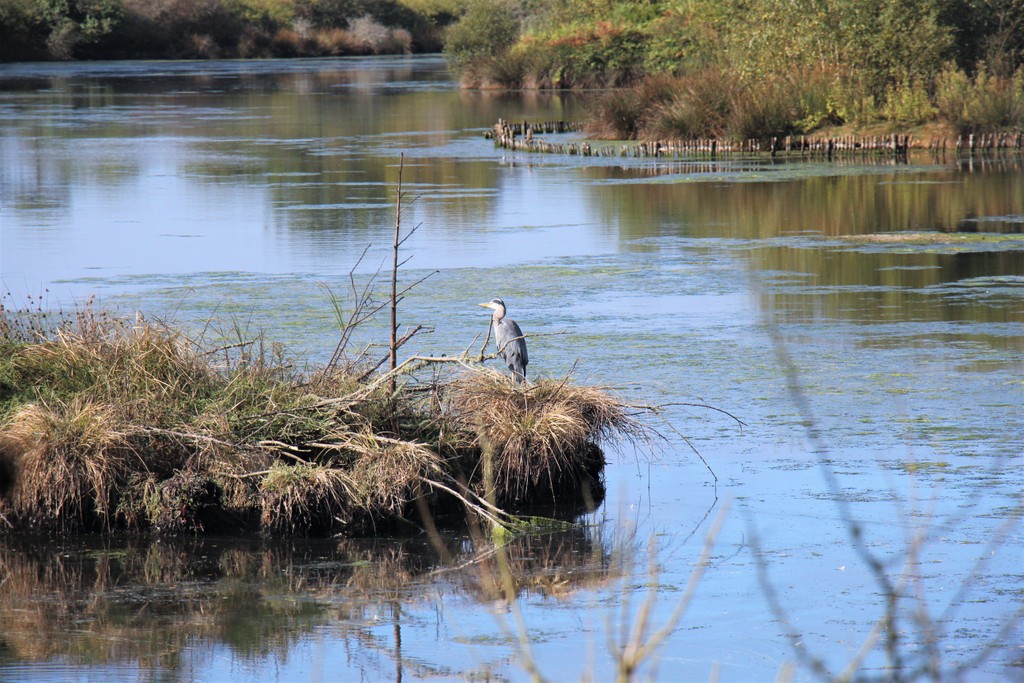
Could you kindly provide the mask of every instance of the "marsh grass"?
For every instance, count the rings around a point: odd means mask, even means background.
[[[733,93],[736,88],[735,79],[720,69],[707,68],[679,78],[677,88],[660,106],[656,106],[643,132],[643,136],[656,139],[717,137],[725,134],[732,105]]]
[[[538,503],[600,495],[603,458],[599,445],[617,437],[638,438],[644,431],[625,405],[605,390],[549,379],[524,387],[479,364],[422,362],[374,372],[344,359],[328,368],[298,370],[303,364],[259,338],[210,347],[163,323],[143,319],[124,320],[86,308],[44,321],[40,311],[4,308],[0,317],[0,513],[14,528],[64,532],[123,529],[175,534],[254,529],[270,535],[357,534],[384,526],[405,525],[423,507],[432,514],[481,503],[484,446],[497,453],[493,482],[508,510],[486,512],[498,525],[514,522],[506,513]],[[425,390],[419,373],[430,372]]]
[[[624,90],[610,91],[597,101],[591,116],[595,123],[588,127],[589,133],[601,137],[656,140],[673,139],[728,138],[736,140],[767,139],[797,132],[807,132],[825,123],[834,123],[838,117],[830,100],[837,83],[835,75],[824,69],[808,72],[782,71],[754,80],[720,66],[709,65],[675,77],[651,76]]]
[[[652,76],[629,88],[609,90],[594,106],[587,129],[588,133],[597,137],[631,139],[648,133],[650,128],[663,118],[665,108],[670,106],[678,91],[684,87],[683,80],[667,76]]]
[[[76,396],[66,403],[56,400],[25,405],[15,412],[0,435],[0,454],[10,460],[7,469],[15,473],[10,502],[15,517],[30,519],[38,515],[48,519],[61,531],[75,531],[87,526],[90,517],[109,527],[115,486],[131,468],[134,454],[117,417],[109,407]]]
[[[644,429],[623,404],[605,389],[572,384],[565,380],[542,379],[532,386],[510,383],[504,375],[494,370],[477,370],[466,373],[454,381],[450,389],[451,408],[464,429],[476,434],[476,445],[493,452],[494,485],[501,501],[514,502],[536,497],[539,492],[546,492],[552,501],[579,500],[598,491],[604,463],[603,455],[596,445],[618,436],[642,440]]]
[[[719,63],[696,67],[675,76],[649,75],[626,89],[611,89],[594,102],[586,131],[596,138],[658,140],[713,138],[766,140],[793,134],[809,134],[828,126],[850,125],[906,128],[940,120],[959,135],[1004,132],[1017,133],[1024,129],[1024,68],[1019,68],[1015,74],[995,75],[982,64],[972,76],[951,65],[929,78],[906,78],[891,83],[882,91],[871,90],[861,77],[833,67],[779,69],[755,78]]]

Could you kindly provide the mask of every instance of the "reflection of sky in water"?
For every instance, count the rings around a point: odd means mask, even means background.
[[[366,263],[374,265],[387,250],[387,219],[393,220],[393,205],[381,200],[357,200],[347,204],[283,204],[270,201],[270,186],[317,186],[323,183],[294,182],[295,173],[269,174],[263,178],[195,175],[184,170],[196,156],[191,144],[182,140],[150,138],[115,145],[114,150],[93,140],[64,146],[63,155],[90,154],[96,147],[105,158],[96,171],[76,182],[64,205],[19,208],[4,218],[4,278],[10,287],[46,285],[101,273],[113,276],[234,270],[271,273],[305,271],[329,274],[348,271],[365,245],[377,242]],[[553,257],[600,253],[615,248],[614,237],[592,223],[584,195],[569,191],[570,183],[543,177],[529,169],[513,169],[499,188],[490,190],[410,183],[407,191],[413,205],[406,221],[423,224],[410,247],[418,263],[444,269],[466,264],[499,266]],[[351,216],[368,211],[382,219],[376,227],[355,232],[330,228],[330,219],[315,216],[336,211]],[[341,186],[353,197],[377,197],[390,191],[380,183],[347,182],[341,177],[330,184]],[[297,213],[323,228],[313,234],[288,231],[288,215]],[[486,213],[461,208],[466,197],[489,198]],[[76,296],[82,296],[81,288],[67,287]]]

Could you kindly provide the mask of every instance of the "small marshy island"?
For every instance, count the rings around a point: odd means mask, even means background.
[[[211,341],[137,313],[133,319],[94,309],[91,299],[68,313],[50,310],[37,301],[20,307],[0,304],[0,529],[63,534],[120,531],[164,534],[257,533],[272,537],[362,535],[384,530],[432,528],[437,520],[464,522],[467,512],[494,531],[524,530],[573,518],[604,500],[602,444],[617,439],[646,441],[652,432],[637,417],[655,408],[627,405],[606,389],[576,385],[568,378],[525,381],[526,335],[509,319],[500,298],[481,306],[492,308],[497,353],[486,355],[490,329],[478,351],[439,357],[412,356],[399,363],[399,350],[423,328],[415,325],[400,336],[397,318],[400,301],[429,276],[409,285],[399,284],[400,247],[418,228],[402,233],[403,193],[400,164],[388,293],[380,294],[380,270],[361,281],[351,270],[348,302],[325,287],[337,315],[339,337],[326,364],[309,369],[278,345],[234,331],[236,339]],[[373,356],[374,343],[350,353],[358,329],[390,312],[390,334],[382,357]],[[518,358],[514,377],[488,367],[485,360]]]
[[[68,533],[103,531],[155,532],[161,534],[257,532],[270,536],[363,534],[471,512],[507,530],[537,522],[517,515],[531,510],[566,518],[602,500],[603,443],[616,438],[645,439],[635,408],[623,403],[607,390],[549,378],[523,384],[481,363],[484,353],[436,359],[413,357],[391,368],[349,359],[341,348],[324,367],[301,371],[277,348],[255,341],[211,348],[162,323],[95,312],[86,304],[71,314],[51,316],[27,310],[0,309],[0,526],[8,530]]]

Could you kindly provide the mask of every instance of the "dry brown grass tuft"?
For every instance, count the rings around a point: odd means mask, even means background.
[[[343,434],[329,443],[319,444],[326,453],[337,453],[336,457],[321,456],[322,462],[304,462],[274,465],[266,474],[260,483],[261,527],[272,535],[337,532],[391,517],[404,517],[414,499],[429,492],[428,481],[432,478],[444,478],[441,458],[423,444],[389,438],[369,432]]]
[[[100,323],[79,324],[76,329],[60,328],[54,330],[49,338],[21,346],[12,352],[11,365],[19,383],[41,386],[54,395],[82,394],[116,407],[122,413],[132,413],[142,419],[154,419],[166,408],[194,402],[209,390],[212,378],[211,368],[181,336],[161,326],[142,321],[132,325],[119,321],[109,321]]]
[[[117,488],[125,479],[137,457],[132,450],[115,412],[108,406],[76,398],[68,402],[33,403],[23,406],[13,414],[0,430],[0,459],[10,462],[16,475],[9,498],[15,516],[35,526],[62,531],[108,526]]]
[[[532,385],[517,385],[500,372],[484,369],[469,371],[453,383],[450,390],[451,410],[463,427],[477,435],[477,445],[485,452],[494,452],[494,486],[503,497],[515,501],[523,500],[546,488],[555,496],[577,488],[580,482],[595,482],[604,463],[599,445],[615,438],[640,439],[644,437],[642,425],[629,414],[628,407],[605,389],[571,384],[567,379],[559,381],[544,379]]]
[[[353,438],[346,446],[359,453],[350,471],[357,505],[366,511],[400,516],[408,504],[426,492],[424,479],[437,478],[442,474],[442,459],[431,449],[420,443],[388,438],[370,433],[364,433]]]
[[[260,485],[261,525],[264,530],[272,535],[323,534],[335,527],[340,527],[350,522],[352,513],[353,485],[349,476],[342,469],[318,464],[277,464],[269,470]]]

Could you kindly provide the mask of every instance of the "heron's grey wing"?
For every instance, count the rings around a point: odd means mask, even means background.
[[[517,381],[525,380],[526,367],[528,363],[528,356],[525,339],[519,326],[513,321],[505,319],[497,323],[496,338],[501,354],[509,368],[516,375]]]
[[[501,357],[507,361],[509,360],[513,344],[512,340],[516,337],[507,319],[503,319],[494,324],[495,341],[498,353]]]
[[[528,363],[528,355],[526,342],[521,329],[515,321],[508,320],[509,334],[509,339],[515,339],[509,345],[521,361],[523,369]]]

